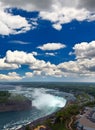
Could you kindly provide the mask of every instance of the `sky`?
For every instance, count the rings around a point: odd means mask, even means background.
[[[10,0],[1,0],[0,3],[0,80],[5,82],[10,81],[16,81],[20,82],[25,81],[52,81],[57,82],[55,81],[62,82],[95,82],[95,1],[93,0],[34,0],[14,0],[16,1]]]

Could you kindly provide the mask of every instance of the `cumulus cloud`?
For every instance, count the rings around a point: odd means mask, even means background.
[[[19,15],[14,15],[10,13],[6,12],[5,12],[4,8],[1,7],[1,4],[0,6],[0,34],[2,35],[17,34],[26,32],[31,29],[31,26],[26,19],[27,18],[22,17]]]
[[[55,29],[60,30],[62,29],[62,24],[69,23],[74,20],[81,21],[88,20],[86,21],[91,21],[95,20],[95,15],[93,14],[92,16],[91,12],[83,8],[81,9],[77,8],[79,9],[75,8],[67,7],[60,7],[60,6],[58,7],[54,6],[54,9],[51,11],[41,11],[40,13],[40,17],[45,20],[48,20],[52,22],[52,25]]]
[[[46,44],[45,44],[41,46],[37,47],[38,48],[45,51],[48,50],[48,51],[52,50],[55,51],[53,50],[58,50],[66,47],[67,46],[61,43],[48,43]]]
[[[89,78],[89,76],[93,76],[94,75],[95,77],[95,64],[94,63],[95,59],[93,60],[84,59],[84,60],[71,61],[67,62],[61,63],[56,67],[60,69],[58,70],[62,70],[60,71],[64,73],[62,73],[63,78],[65,73],[66,77],[70,77],[70,76],[74,78],[74,77],[77,78],[75,77],[80,78],[81,76],[81,79],[87,77]]]
[[[43,60],[37,60],[33,63],[35,64],[30,64],[30,69],[35,70],[43,70],[45,68],[50,68],[55,69],[56,67],[56,65],[49,63],[51,62],[46,62]],[[40,66],[39,67],[39,65],[40,65]]]
[[[29,78],[29,77],[33,77],[33,73],[29,72],[27,72],[26,71],[25,76]]]
[[[85,71],[89,73],[89,74],[92,73],[94,74],[95,72],[95,58],[90,58],[92,59],[85,59],[79,60],[80,62],[79,63],[81,67],[82,65],[83,71],[84,73]]]
[[[95,56],[95,41],[93,41],[89,43],[85,42],[79,43],[74,45],[76,46],[73,47],[74,51],[75,54],[77,59],[82,58],[88,58],[86,59],[94,58]]]
[[[73,61],[69,61],[69,62],[60,63],[58,66],[58,68],[62,70],[63,72],[67,72],[72,73],[70,72],[74,73],[75,71],[75,73],[80,71],[78,66],[77,62]]]
[[[6,57],[6,62],[9,63],[22,64],[30,64],[31,62],[31,64],[35,62],[36,60],[33,55],[32,53],[28,53],[28,55],[26,52],[20,51],[15,51],[13,52],[9,50],[8,52],[7,50]]]
[[[64,62],[59,64],[57,67],[63,71],[61,72],[65,72],[71,74],[72,74],[72,77],[75,73],[78,77],[81,76],[85,76],[83,77],[87,76],[90,77],[88,76],[92,76],[94,75],[95,77],[95,41],[93,41],[89,43],[85,42],[84,42],[77,44],[75,44],[74,48],[73,46],[74,51],[73,54],[75,54],[76,58],[76,60],[74,61]]]
[[[11,81],[15,80],[13,81],[21,80],[22,78],[23,77],[19,77],[21,76],[15,72],[10,73],[12,72],[7,73],[9,74],[0,74],[0,80],[6,80]]]
[[[27,71],[26,75],[25,73],[26,77],[40,75],[44,76],[49,75],[53,76],[52,75],[52,74],[55,75],[53,74],[57,75],[56,68],[57,70],[56,65],[49,63],[51,62],[46,62],[43,60],[39,60],[34,57],[32,53],[28,53],[21,51],[13,51],[13,52],[9,50],[9,51],[6,52],[6,56],[5,59],[7,63],[12,64],[25,65],[29,65],[29,67],[32,71],[33,69],[33,73],[28,73]],[[59,74],[58,75],[59,77]]]
[[[18,50],[14,51],[9,50],[6,52],[5,61],[6,59],[6,63],[13,64],[13,63],[16,64],[21,65],[26,64],[24,65],[29,65],[31,69],[40,69],[46,67],[51,66],[50,62],[47,62],[47,63],[43,60],[39,60],[34,57],[33,55],[38,53],[31,52],[33,53],[27,53],[23,51],[16,51]],[[39,66],[40,64],[40,68]]]
[[[37,70],[34,70],[32,74],[32,72],[26,72],[25,74],[25,78],[30,78],[36,76],[41,76],[41,71]]]
[[[20,68],[20,65],[16,64],[14,64],[6,63],[6,58],[1,58],[0,61],[0,70],[5,70],[16,69]]]
[[[30,78],[38,76],[45,77],[58,77],[67,78],[71,77],[74,78],[78,78],[83,79],[85,77],[89,77],[87,78],[94,77],[95,75],[95,49],[94,41],[93,41],[89,43],[85,43],[75,44],[74,48],[73,46],[74,51],[73,54],[75,54],[76,58],[75,60],[66,62],[59,63],[58,65],[53,64],[49,62],[47,62],[43,60],[36,59],[32,53],[28,53],[20,51],[7,51],[6,56],[4,60],[6,61],[6,65],[7,64],[13,65],[11,64],[22,65],[28,65],[31,71],[32,72],[25,72],[25,74],[24,78]],[[9,67],[10,68],[12,66],[9,66]],[[3,66],[4,67],[5,63]]]

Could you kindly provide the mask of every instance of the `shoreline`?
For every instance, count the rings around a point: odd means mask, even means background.
[[[58,112],[65,108],[66,107],[70,104],[70,101],[67,101],[64,107],[61,108],[57,111],[45,116],[40,118],[28,123],[20,128],[15,129],[18,130],[25,130],[25,129],[28,124],[30,128],[33,127],[34,127],[38,124],[40,124],[44,122],[46,120],[52,117]]]

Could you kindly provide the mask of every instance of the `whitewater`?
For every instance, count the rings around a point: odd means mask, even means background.
[[[32,100],[32,109],[27,111],[10,112],[8,112],[0,113],[0,129],[5,130],[12,130],[16,129],[15,130],[20,127],[24,125],[28,124],[28,123],[40,118],[48,115],[53,113],[57,111],[61,108],[65,106],[66,102],[66,99],[64,98],[66,94],[66,93],[58,91],[59,90],[44,88],[38,88],[30,87],[26,87],[19,85],[15,86],[13,87],[1,87],[3,88],[7,90],[12,94],[21,94],[27,97],[31,100]],[[2,90],[1,88],[0,89]]]

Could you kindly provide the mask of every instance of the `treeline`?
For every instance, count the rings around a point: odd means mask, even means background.
[[[7,91],[0,91],[0,103],[4,103],[7,102],[10,96],[10,93]]]

